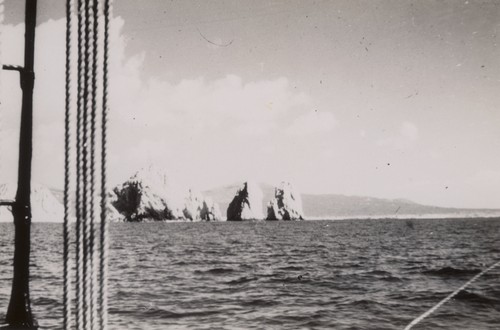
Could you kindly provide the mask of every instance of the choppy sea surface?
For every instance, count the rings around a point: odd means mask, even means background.
[[[500,219],[436,220],[357,220],[335,221],[208,223],[115,223],[111,225],[110,300],[110,329],[402,329],[413,319],[431,307],[482,270],[500,259]],[[59,329],[62,322],[62,225],[34,223],[32,233],[32,277],[31,286],[33,310],[42,329]],[[413,329],[500,329],[500,269],[495,269],[483,276]],[[1,223],[0,228],[0,317],[4,317],[9,299],[12,274],[13,224]]]

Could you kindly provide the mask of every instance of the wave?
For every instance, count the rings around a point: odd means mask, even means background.
[[[47,297],[41,297],[33,300],[33,305],[45,306],[50,305],[61,305],[61,301]]]
[[[159,308],[147,306],[148,307],[140,307],[135,310],[122,310],[114,308],[110,308],[109,312],[112,316],[113,314],[122,315],[132,315],[137,317],[141,316],[146,316],[150,318],[159,319],[171,319],[191,317],[199,317],[208,316],[221,313],[221,311],[209,311],[211,310],[203,311],[181,312],[174,312]]]
[[[390,272],[382,270],[373,270],[366,273],[368,274],[378,276],[391,276],[392,274]]]
[[[291,283],[296,283],[307,282],[311,281],[309,273],[305,273],[303,274],[298,274],[297,276],[287,277],[275,277],[271,278],[266,282],[273,283],[284,283],[282,284]]]
[[[214,269],[202,270],[195,270],[194,273],[197,274],[206,274],[219,275],[231,273],[235,271],[234,269],[228,268],[212,268]]]
[[[477,269],[460,269],[448,266],[438,269],[433,269],[422,271],[422,273],[427,275],[448,276],[457,276],[474,275],[478,274],[481,270]]]
[[[460,292],[454,297],[454,299],[463,301],[479,303],[484,304],[495,304],[495,305],[500,303],[500,300],[492,297],[490,297],[476,293],[465,290],[464,290]]]
[[[286,266],[284,267],[280,267],[277,269],[282,270],[299,271],[303,270],[304,268],[305,267],[297,266]]]
[[[178,318],[195,317],[199,317],[208,316],[221,313],[219,312],[221,311],[204,311],[182,312],[175,312],[169,311],[162,309],[155,308],[144,311],[143,313],[149,317],[164,319],[165,318]]]
[[[379,304],[376,301],[368,299],[358,299],[360,300],[356,300],[350,303],[351,306],[362,307],[366,308],[367,307]]]
[[[243,301],[239,304],[242,306],[261,307],[276,306],[274,305],[280,304],[275,300],[255,299],[247,301]]]
[[[235,285],[242,284],[257,280],[257,278],[253,277],[245,277],[245,276],[237,279],[226,282],[226,284],[231,285]]]

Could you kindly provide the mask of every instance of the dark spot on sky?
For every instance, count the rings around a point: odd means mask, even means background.
[[[392,164],[388,163],[387,162],[387,166],[390,166]]]
[[[450,187],[446,186],[445,189],[448,189]]]
[[[485,65],[481,65],[481,68],[485,68]]]

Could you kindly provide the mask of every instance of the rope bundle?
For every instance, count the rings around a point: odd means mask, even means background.
[[[106,214],[106,169],[108,86],[109,28],[111,13],[110,0],[66,0],[66,77],[65,114],[65,190],[64,202],[65,212],[63,232],[64,240],[64,329],[107,329],[107,267],[108,233]],[[70,228],[69,222],[73,213],[76,217],[76,224],[74,232]],[[74,270],[70,261],[74,256]],[[74,238],[74,250],[70,249]],[[72,197],[70,191],[75,191]]]

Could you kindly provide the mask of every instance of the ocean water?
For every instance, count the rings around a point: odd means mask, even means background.
[[[334,221],[211,223],[117,223],[111,225],[110,299],[110,329],[400,329],[479,272],[500,259],[500,219],[471,219],[441,220],[364,220]],[[62,224],[37,224],[33,225],[32,280],[31,284],[33,309],[42,329],[57,329],[61,327],[62,299]],[[493,269],[413,329],[500,329],[500,269]],[[13,225],[2,223],[0,229],[0,317],[4,317],[8,305],[12,273]]]

